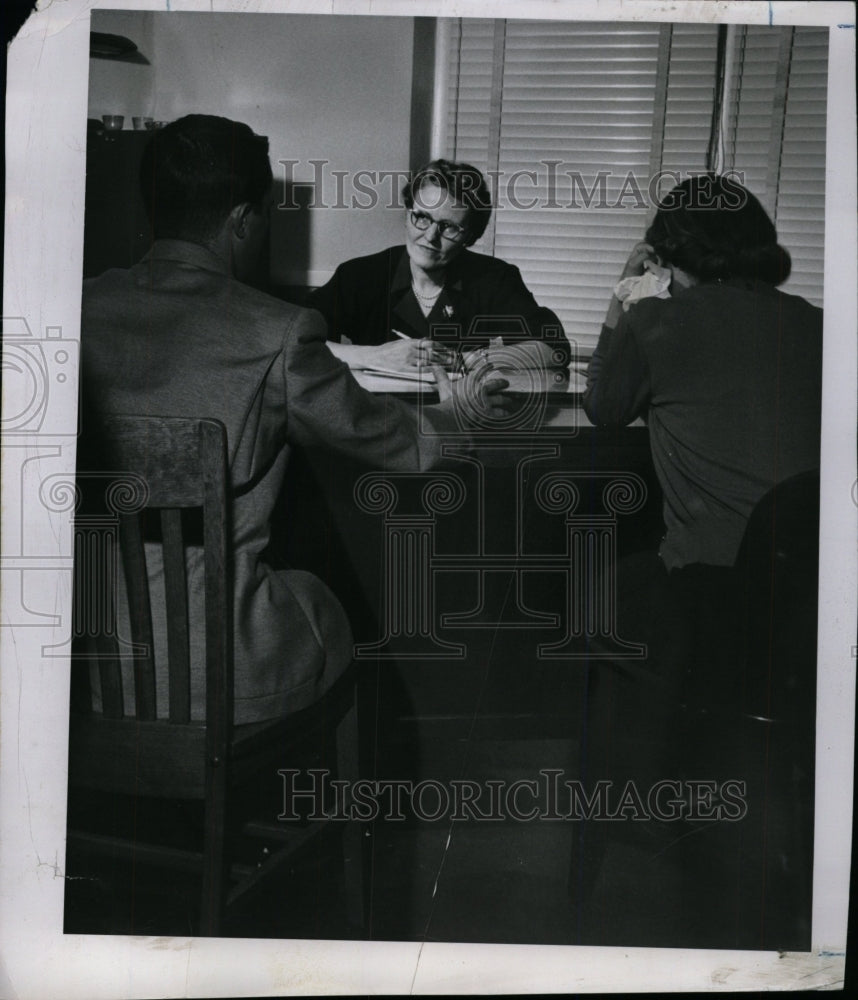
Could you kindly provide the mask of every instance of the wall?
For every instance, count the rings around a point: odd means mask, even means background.
[[[402,241],[402,211],[390,206],[391,179],[375,183],[362,178],[369,195],[355,190],[350,179],[357,170],[405,172],[409,164],[414,19],[410,18],[307,15],[229,14],[93,11],[92,30],[128,36],[152,65],[90,60],[89,117],[110,113],[125,114],[128,128],[132,114],[168,121],[192,111],[220,114],[247,122],[256,132],[268,135],[276,182],[295,182],[295,189],[280,190],[278,204],[304,206],[272,213],[272,277],[275,283],[321,284],[340,261]],[[338,196],[336,171],[347,171]],[[287,169],[277,164],[282,159],[298,162]],[[368,207],[352,207],[353,199]]]

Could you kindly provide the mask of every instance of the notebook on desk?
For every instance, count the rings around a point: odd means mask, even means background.
[[[374,367],[360,370],[366,375],[422,383],[432,386],[436,385],[434,374],[431,370],[413,369],[390,369],[379,367]],[[458,372],[448,372],[449,381],[454,381],[462,377]]]
[[[506,391],[512,394],[548,393],[553,397],[578,397],[586,388],[586,377],[577,371],[542,371],[533,369],[514,372],[497,371],[493,374],[509,383]],[[359,384],[370,391],[381,393],[420,393],[436,391],[434,376],[430,371],[419,371],[405,372],[387,369],[372,368],[353,372]],[[454,373],[449,373],[451,382],[463,376]]]

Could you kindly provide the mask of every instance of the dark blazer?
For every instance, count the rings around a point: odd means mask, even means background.
[[[505,344],[531,339],[543,340],[557,348],[557,364],[568,364],[571,352],[558,317],[548,308],[540,307],[524,283],[518,268],[494,257],[463,250],[449,266],[446,284],[428,317],[424,316],[412,291],[409,260],[405,246],[395,246],[371,255],[350,260],[340,265],[328,282],[311,294],[307,305],[320,311],[328,323],[330,339],[339,341],[344,336],[357,345],[377,345],[396,339],[393,329],[417,338],[429,338],[467,348],[485,346],[491,337],[502,336]]]
[[[321,581],[307,572],[273,569],[265,560],[275,502],[283,485],[292,445],[322,446],[378,469],[418,470],[434,463],[439,452],[438,434],[419,434],[415,411],[394,400],[372,396],[359,387],[349,371],[327,348],[325,324],[317,313],[276,300],[231,278],[218,258],[201,245],[164,239],[137,265],[128,270],[112,270],[84,284],[81,347],[85,437],[87,416],[109,413],[219,418],[226,426],[231,485],[234,569],[235,721],[241,723],[270,718],[305,707],[320,696],[352,660],[352,634],[346,617],[335,597]],[[159,709],[166,703],[165,623],[156,603],[152,605]],[[191,634],[194,717],[203,715],[203,637],[201,629]],[[193,550],[189,558],[189,584],[197,622],[202,622],[202,553]],[[148,566],[153,588],[163,587],[157,547],[151,547]],[[445,430],[445,417],[429,406],[421,416],[439,431]],[[129,663],[124,665],[126,690],[133,692]]]

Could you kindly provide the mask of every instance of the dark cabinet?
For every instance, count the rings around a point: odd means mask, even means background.
[[[139,167],[144,147],[151,135],[149,131],[93,131],[88,135],[84,239],[84,278],[93,277],[112,267],[129,267],[141,259],[151,246],[151,235],[139,188]]]
[[[138,262],[150,249],[152,238],[140,191],[139,170],[144,148],[152,135],[151,131],[106,131],[93,129],[88,136],[85,206],[83,278],[94,277],[111,268],[127,268]],[[270,291],[269,270],[269,243],[267,237],[257,265],[245,282],[262,291]]]

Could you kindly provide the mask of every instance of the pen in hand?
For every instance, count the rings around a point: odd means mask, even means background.
[[[428,360],[436,363],[440,356],[443,360],[443,364],[452,366],[452,371],[456,374],[464,374],[465,368],[461,353],[460,351],[439,349],[431,340],[426,342],[421,341],[419,346],[422,348],[424,343],[429,345],[431,349],[431,356]],[[391,328],[391,333],[401,340],[413,340],[414,338],[394,328]]]

